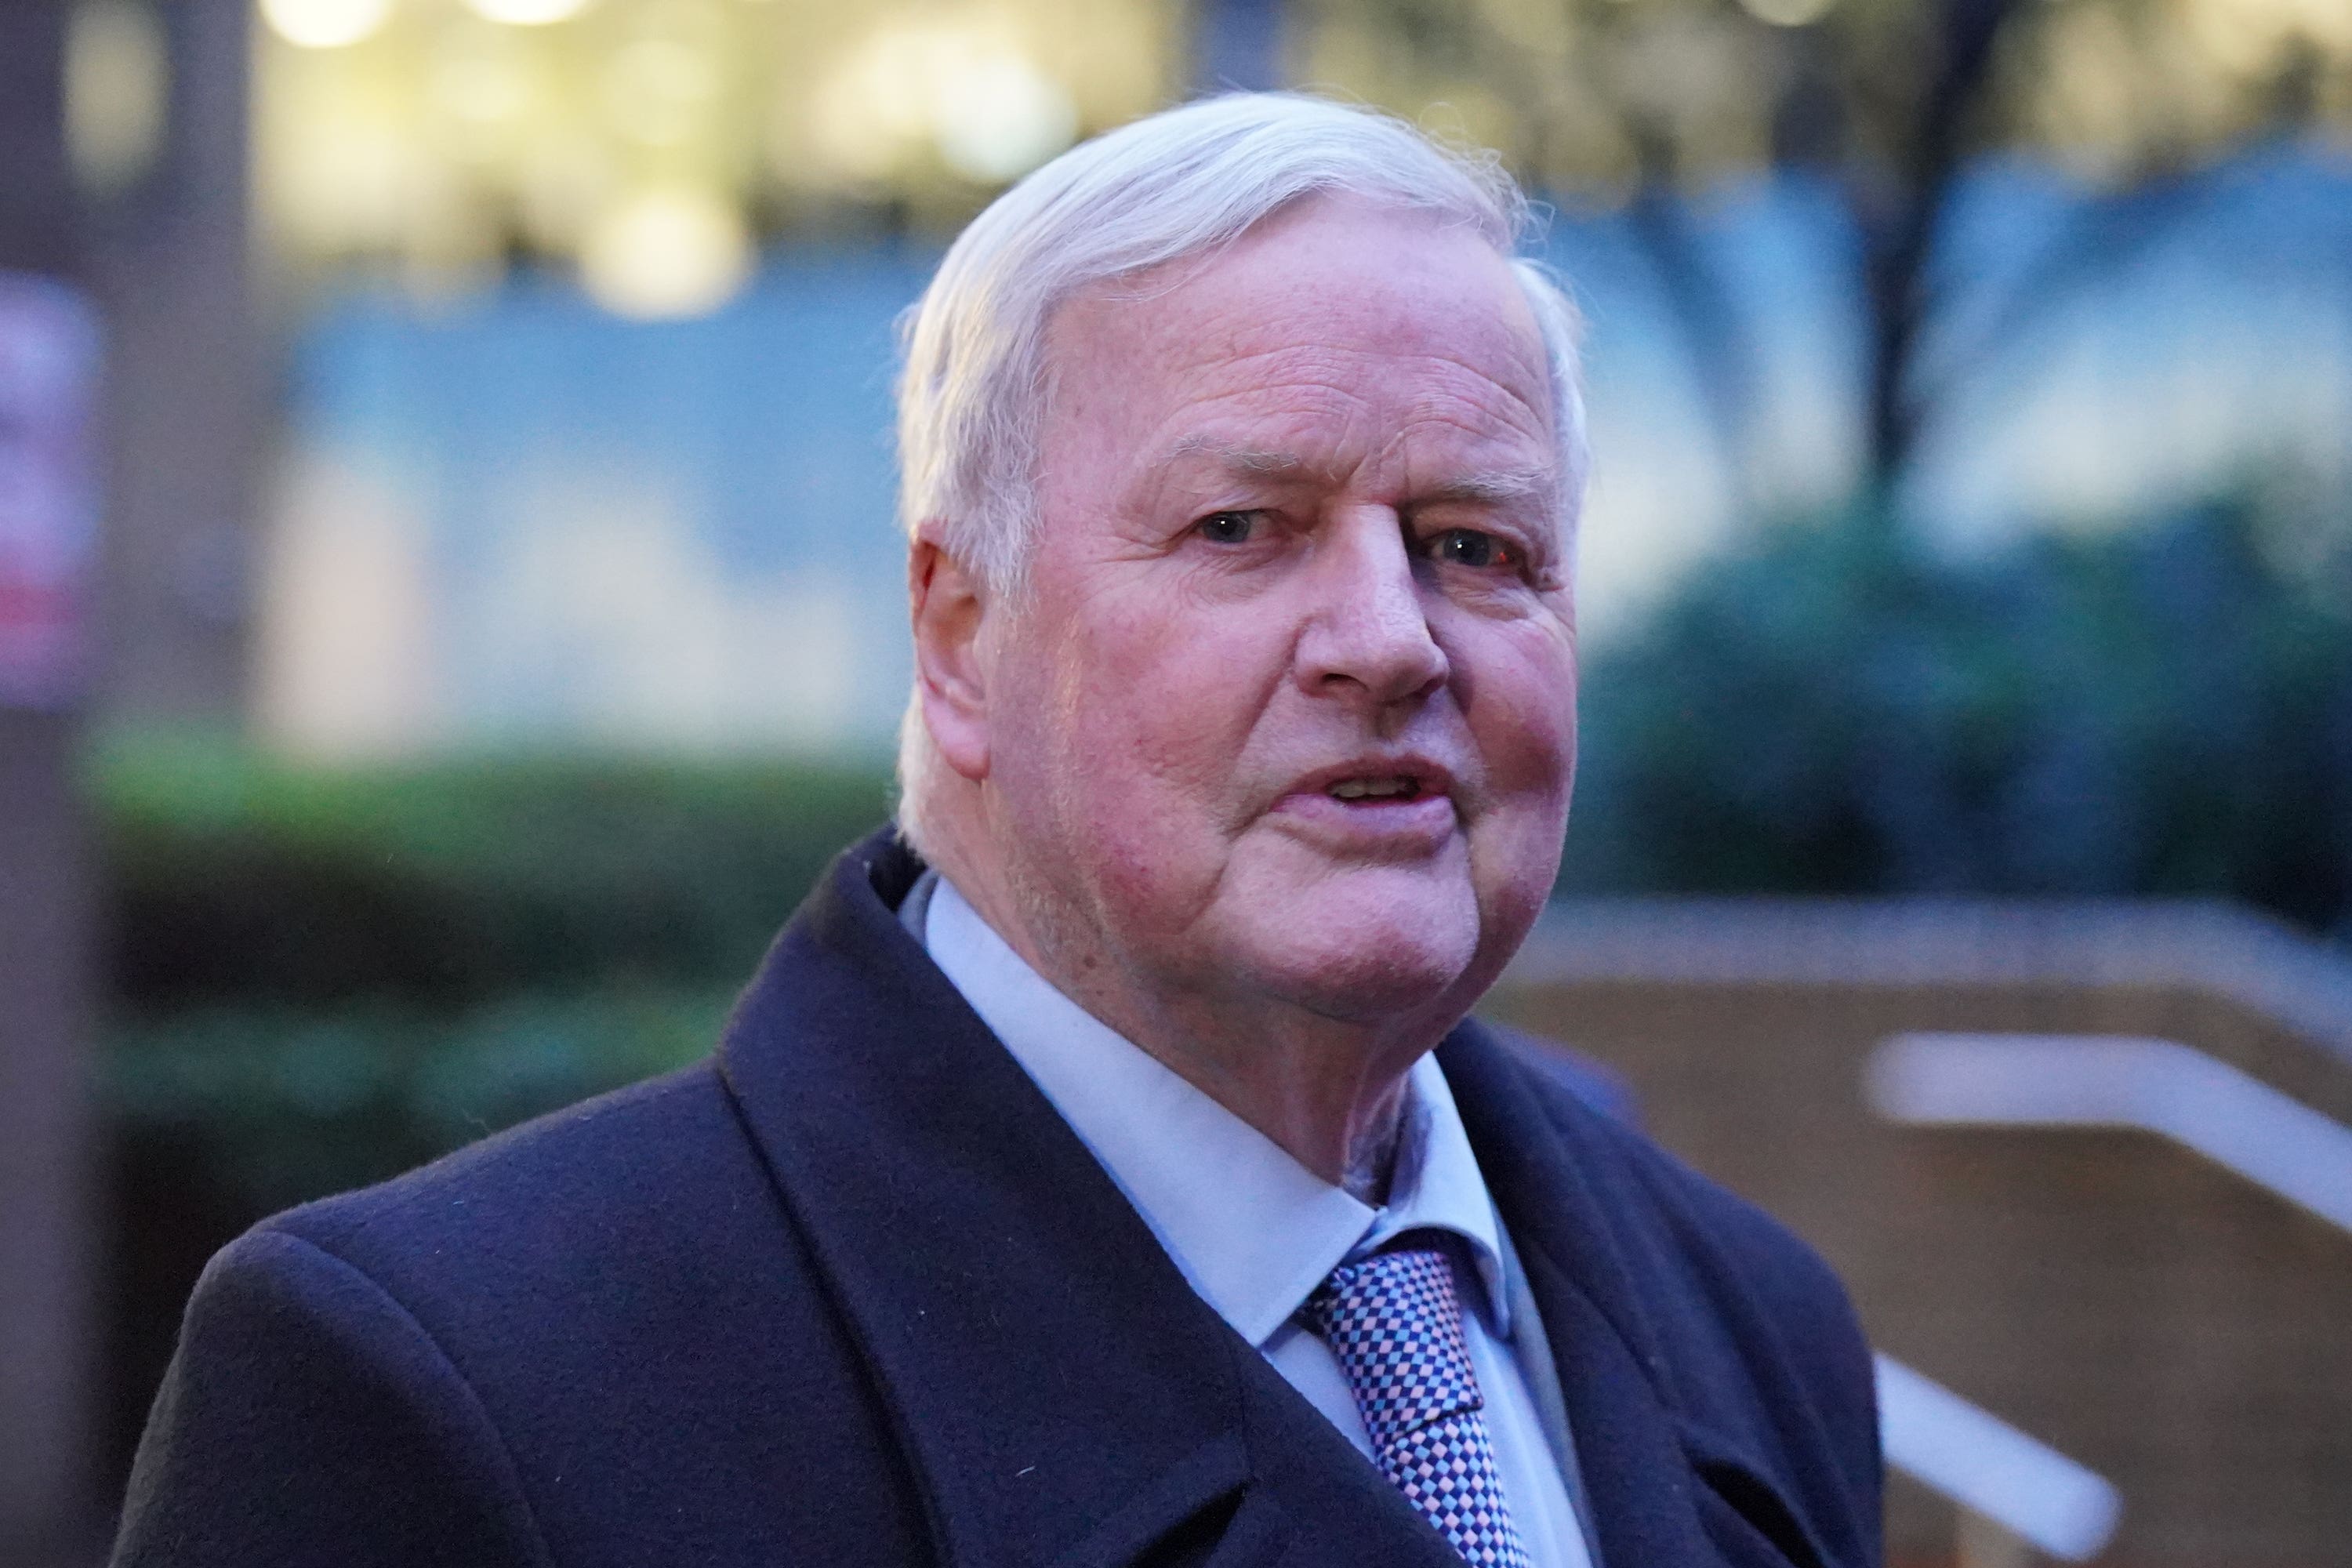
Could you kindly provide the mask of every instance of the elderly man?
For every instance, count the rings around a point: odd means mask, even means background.
[[[1505,177],[1376,115],[1300,99],[1246,95],[1171,110],[1079,148],[1014,187],[960,237],[913,320],[901,405],[916,689],[906,723],[899,828],[849,850],[781,937],[710,1062],[502,1136],[388,1185],[281,1215],[233,1245],[205,1275],[139,1461],[117,1554],[122,1563],[1510,1564],[1539,1568],[1867,1568],[1877,1561],[1877,1463],[1867,1353],[1836,1283],[1801,1244],[1562,1089],[1467,1014],[1524,937],[1554,880],[1570,788],[1575,671],[1570,553],[1585,462],[1569,308],[1513,247],[1524,208]]]

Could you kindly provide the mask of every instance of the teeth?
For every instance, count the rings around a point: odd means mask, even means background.
[[[1415,779],[1401,777],[1353,779],[1341,782],[1331,786],[1330,793],[1339,799],[1381,798],[1417,795],[1419,786]]]

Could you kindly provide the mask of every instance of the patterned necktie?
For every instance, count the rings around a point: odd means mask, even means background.
[[[1381,1470],[1470,1563],[1481,1568],[1529,1568],[1529,1559],[1507,1512],[1482,1414],[1484,1402],[1469,1359],[1449,1263],[1439,1250],[1415,1248],[1386,1251],[1334,1269],[1303,1309],[1307,1322],[1329,1345],[1349,1384]]]

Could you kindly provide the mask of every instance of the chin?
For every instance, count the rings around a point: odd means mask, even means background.
[[[1426,879],[1364,870],[1306,890],[1273,908],[1258,910],[1238,945],[1255,957],[1240,966],[1254,972],[1257,985],[1326,1016],[1365,1021],[1392,1018],[1441,1005],[1463,986],[1480,959],[1482,922],[1476,899],[1467,884],[1429,886]]]

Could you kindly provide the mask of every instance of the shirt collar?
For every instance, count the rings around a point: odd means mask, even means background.
[[[1462,1238],[1483,1300],[1475,1303],[1499,1337],[1510,1331],[1494,1209],[1448,1086],[1433,1055],[1423,1055],[1409,1076],[1402,1132],[1388,1205],[1375,1209],[1314,1174],[1262,1133],[1054,988],[1004,942],[943,877],[931,892],[919,933],[932,959],[1076,1132],[1150,1227],[1193,1288],[1242,1337],[1261,1347],[1285,1326],[1331,1268],[1409,1230],[1434,1228]]]

